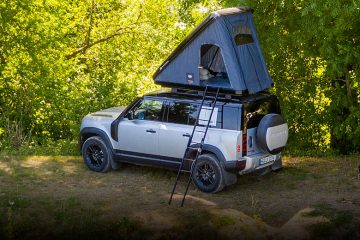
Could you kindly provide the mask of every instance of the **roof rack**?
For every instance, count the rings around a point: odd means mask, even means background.
[[[171,88],[171,92],[184,95],[191,96],[203,96],[205,90],[197,88],[198,89],[192,89],[181,87],[173,87],[175,88]],[[237,99],[240,97],[242,97],[247,96],[247,92],[227,90],[223,91],[218,93],[218,97],[216,98],[225,99]],[[216,90],[212,91],[209,87],[207,94],[208,97],[215,97],[216,95]]]

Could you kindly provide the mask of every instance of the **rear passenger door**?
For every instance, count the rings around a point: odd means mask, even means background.
[[[159,130],[159,151],[160,155],[170,157],[182,159],[187,146],[187,144],[192,132],[193,126],[196,120],[198,109],[198,105],[187,102],[179,101],[169,101],[168,104],[163,123],[161,123]]]

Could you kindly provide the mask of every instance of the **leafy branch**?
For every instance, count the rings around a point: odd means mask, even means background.
[[[134,27],[140,24],[140,19],[142,15],[142,13],[141,8],[135,22],[131,24],[129,25],[131,26],[121,27],[117,28],[113,33],[107,36],[91,42],[91,32],[93,28],[93,14],[95,6],[95,4],[93,0],[92,2],[92,6],[90,12],[90,20],[89,27],[86,33],[84,44],[71,53],[66,55],[66,59],[70,59],[75,57],[79,54],[85,53],[88,49],[96,45],[110,40],[118,36],[125,34],[131,34],[135,35]]]

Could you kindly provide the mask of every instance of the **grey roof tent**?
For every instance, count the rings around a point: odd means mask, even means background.
[[[266,65],[260,46],[252,16],[253,9],[246,7],[223,9],[212,13],[202,21],[172,53],[157,70],[153,77],[156,83],[165,86],[180,86],[196,88],[208,85],[215,88],[219,87],[224,90],[230,90],[240,92],[256,93],[264,90],[272,86],[272,80],[267,70]]]

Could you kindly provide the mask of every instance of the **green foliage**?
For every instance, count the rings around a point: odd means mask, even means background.
[[[290,126],[290,143],[288,150],[304,151],[313,150],[321,152],[327,151],[331,148],[343,153],[360,152],[360,146],[360,83],[360,43],[360,4],[356,1],[317,0],[313,1],[279,1],[248,0],[244,1],[225,0],[223,5],[228,6],[249,5],[255,10],[254,16],[260,40],[267,62],[270,73],[275,83],[273,91],[280,99],[283,112]]]
[[[116,105],[127,105],[134,97],[157,87],[152,83],[151,76],[158,64],[180,40],[186,34],[174,24],[178,21],[178,3],[169,0],[123,1],[106,1],[102,0],[84,1],[21,1],[7,0],[0,3],[0,124],[0,136],[3,145],[19,146],[23,143],[21,136],[31,135],[31,138],[40,143],[50,139],[72,139],[76,138],[81,118],[89,112]],[[21,123],[20,143],[15,145],[9,137]]]
[[[20,146],[16,148],[7,148],[3,151],[5,154],[9,154],[15,156],[27,156],[31,155],[46,156],[75,156],[80,154],[79,146],[77,141],[75,140],[62,139],[54,141],[50,139],[43,139],[41,144],[33,141],[29,141],[25,142]]]
[[[15,147],[48,144],[49,140],[76,139],[81,118],[89,112],[117,105],[126,105],[135,97],[158,88],[153,82],[151,77],[157,67],[191,30],[210,12],[223,7],[247,5],[255,9],[254,16],[261,43],[275,87],[271,90],[279,97],[284,115],[290,126],[289,151],[327,151],[331,148],[343,153],[360,152],[360,146],[360,66],[360,4],[356,1],[341,2],[334,0],[299,1],[227,0],[188,1],[154,0],[135,1],[75,0],[5,0],[0,3],[0,150],[10,146]]]

